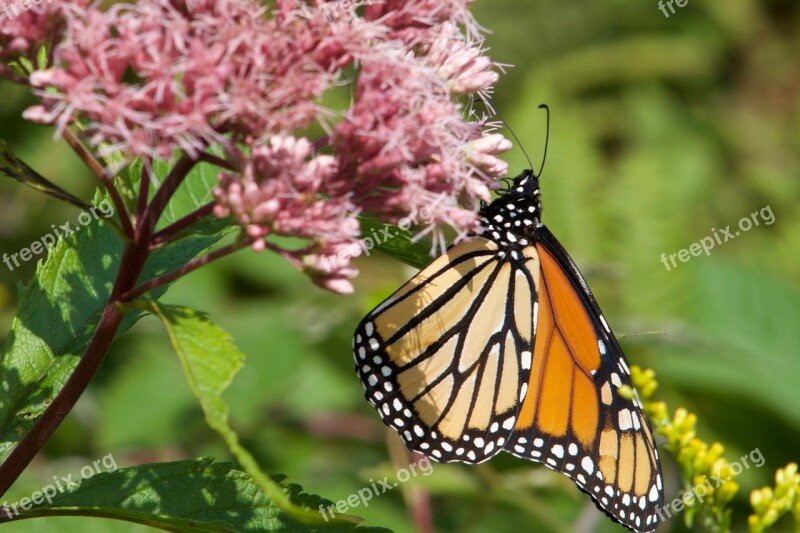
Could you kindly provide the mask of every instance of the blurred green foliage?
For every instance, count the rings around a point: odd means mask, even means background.
[[[800,447],[800,288],[800,213],[796,208],[800,184],[800,66],[795,56],[800,47],[800,5],[790,0],[707,2],[693,1],[666,19],[655,2],[480,0],[473,5],[478,22],[493,32],[488,39],[494,60],[514,65],[496,87],[495,103],[538,166],[546,121],[536,106],[545,101],[552,109],[549,153],[542,180],[545,221],[581,266],[609,320],[619,334],[656,330],[664,334],[629,337],[621,342],[631,362],[657,370],[660,399],[698,414],[700,438],[721,442],[732,459],[759,447],[766,460],[765,467],[745,470],[736,479],[741,489],[733,503],[733,530],[746,531],[749,491],[773,483],[775,470],[798,458]],[[286,474],[309,492],[340,500],[399,467],[390,464],[384,427],[366,401],[352,368],[351,333],[361,316],[414,271],[377,254],[357,260],[361,271],[355,295],[345,297],[324,293],[279,257],[244,251],[192,274],[175,285],[163,301],[202,309],[231,334],[248,360],[225,397],[232,407],[232,424],[267,472]],[[210,455],[229,460],[224,445],[205,424],[160,324],[151,317],[120,338],[89,391],[7,498],[18,498],[111,452],[121,466]],[[622,531],[598,514],[567,478],[505,455],[478,467],[436,464],[432,475],[411,480],[430,490],[436,529],[443,532]],[[53,130],[24,123],[19,114],[33,100],[17,87],[0,81],[0,134],[33,169],[77,196],[89,199],[96,184],[63,142],[51,142]],[[0,252],[15,252],[77,214],[76,210],[7,179],[0,182]],[[667,271],[660,255],[675,253],[766,206],[775,214],[775,224],[762,224],[704,254]],[[400,489],[349,511],[400,533],[415,531]],[[7,531],[146,531],[146,527],[76,518],[58,518],[7,525]],[[15,284],[31,279],[34,261],[12,271],[0,264],[0,330],[7,331],[15,309]],[[663,454],[668,498],[679,491],[679,474],[668,454]],[[518,149],[508,157],[514,173],[528,165]],[[664,530],[686,531],[681,518],[671,520]],[[775,531],[791,530],[789,518],[776,522]]]

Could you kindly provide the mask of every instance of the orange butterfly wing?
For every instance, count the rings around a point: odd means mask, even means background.
[[[656,447],[651,429],[637,399],[629,400],[619,395],[617,389],[623,384],[631,386],[628,367],[621,350],[578,269],[551,233],[543,225],[538,231],[540,237],[535,246],[541,268],[536,305],[533,363],[527,393],[521,406],[512,436],[505,450],[524,459],[535,460],[572,478],[581,490],[590,495],[600,509],[627,527],[639,531],[653,531],[657,522],[656,510],[663,506],[662,482]]]

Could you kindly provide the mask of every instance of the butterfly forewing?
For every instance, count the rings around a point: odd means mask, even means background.
[[[663,504],[662,485],[657,453],[650,428],[637,401],[624,398],[617,391],[622,384],[631,386],[627,363],[582,277],[563,249],[545,227],[539,229],[540,239],[535,246],[540,259],[542,273],[538,291],[538,325],[530,383],[507,451],[521,458],[535,460],[572,478],[581,489],[589,494],[599,507],[617,521],[637,531],[651,531],[656,527],[656,510]]]
[[[534,290],[533,280],[511,264],[497,259],[497,244],[487,239],[477,238],[453,247],[416,276],[368,315],[357,328],[355,339],[356,369],[364,385],[366,398],[375,406],[386,424],[396,429],[409,447],[443,461],[482,462],[494,455],[505,445],[514,426],[521,396],[528,383],[532,349],[531,295]],[[515,299],[525,298],[519,307],[529,310],[518,323],[514,317]]]

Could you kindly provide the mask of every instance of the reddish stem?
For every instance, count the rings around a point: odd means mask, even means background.
[[[129,243],[125,248],[114,288],[85,353],[65,384],[48,407],[21,441],[13,450],[0,467],[0,497],[5,493],[33,459],[74,406],[92,379],[109,349],[123,317],[123,313],[117,306],[116,301],[119,294],[135,283],[144,265],[147,255],[147,250],[138,249],[135,243]]]
[[[142,240],[149,240],[153,233],[155,227],[168,202],[185,178],[198,161],[185,154],[176,164],[165,179],[163,183],[156,193],[150,204],[145,211],[142,222],[137,229],[137,237]]]
[[[108,193],[114,204],[122,224],[123,229],[125,233],[129,238],[133,238],[134,230],[125,204],[115,187],[112,178],[109,177],[103,167],[89,150],[83,145],[78,137],[69,128],[65,128],[63,137],[67,143],[101,182]]]
[[[200,155],[200,160],[208,163],[225,169],[231,171],[236,171],[235,165],[229,161],[223,158],[219,157],[215,155],[204,152]]]
[[[211,202],[201,207],[170,225],[155,234],[151,242],[151,249],[159,247],[166,243],[182,230],[203,218],[213,213],[214,202]]]
[[[133,240],[125,245],[115,283],[97,326],[84,354],[77,366],[53,401],[36,421],[31,429],[9,455],[0,467],[0,498],[6,492],[32,460],[78,401],[102,362],[120,326],[124,313],[118,305],[133,288],[141,275],[150,253],[150,247],[153,230],[167,203],[196,162],[185,155],[172,170],[148,207],[133,234]]]
[[[141,174],[137,210],[137,221],[141,221],[146,209],[149,194],[151,179],[151,170],[150,168],[151,160],[145,160],[143,165]]]
[[[206,255],[197,258],[189,262],[183,266],[169,273],[150,280],[128,291],[121,296],[120,301],[125,302],[130,301],[160,286],[170,283],[187,274],[215,260],[219,259],[236,251],[247,245],[253,241],[242,240],[227,246],[218,249]]]

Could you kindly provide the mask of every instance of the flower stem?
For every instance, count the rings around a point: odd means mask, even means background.
[[[67,143],[101,182],[111,198],[114,204],[122,224],[123,230],[128,238],[133,238],[134,232],[126,206],[113,183],[111,178],[107,175],[103,167],[93,155],[81,142],[75,133],[70,128],[65,128],[63,134],[64,138]]]
[[[151,244],[151,250],[164,245],[173,237],[182,230],[203,218],[213,213],[214,202],[211,202],[201,207],[158,232],[153,237]]]
[[[0,497],[6,492],[52,435],[80,397],[105,356],[123,317],[123,313],[118,310],[115,304],[110,303],[106,306],[87,350],[64,386],[32,428],[19,443],[0,467]]]
[[[234,171],[236,170],[233,164],[229,161],[225,159],[219,157],[215,155],[205,152],[200,155],[200,160],[208,163],[225,169],[230,171]]]
[[[130,289],[135,283],[140,275],[149,254],[146,244],[130,242],[125,247],[114,287],[93,335],[82,358],[65,384],[31,429],[13,450],[0,467],[0,498],[7,491],[40,450],[74,406],[92,379],[109,349],[125,313],[118,306],[119,296]]]
[[[147,202],[149,194],[151,179],[151,170],[150,166],[151,162],[150,160],[145,160],[142,170],[137,208],[137,222],[140,221],[143,216],[147,206]]]
[[[154,228],[167,203],[197,161],[185,155],[175,166],[157,192],[137,227],[133,228],[120,198],[98,164],[93,170],[100,168],[103,182],[109,188],[109,192],[120,210],[120,217],[133,238],[126,243],[114,285],[97,326],[83,356],[64,385],[47,408],[0,466],[0,498],[8,490],[49,439],[80,398],[105,357],[117,332],[126,311],[121,305],[129,294],[138,294],[133,290],[151,253],[150,247]],[[184,274],[232,251],[234,246],[239,247],[246,245],[246,240],[242,241],[191,262],[179,270],[146,283],[141,287],[157,286],[171,281]],[[71,145],[90,167],[97,162],[72,133],[66,130]]]
[[[198,161],[198,160],[185,154],[174,166],[156,193],[151,202],[146,209],[140,224],[137,228],[138,238],[142,240],[149,240],[160,217],[169,201],[180,185]]]
[[[172,282],[192,271],[230,254],[246,246],[253,241],[249,239],[238,239],[235,243],[218,249],[210,253],[192,260],[183,266],[167,274],[152,279],[128,291],[122,295],[120,300],[123,302],[128,302],[155,288]]]

